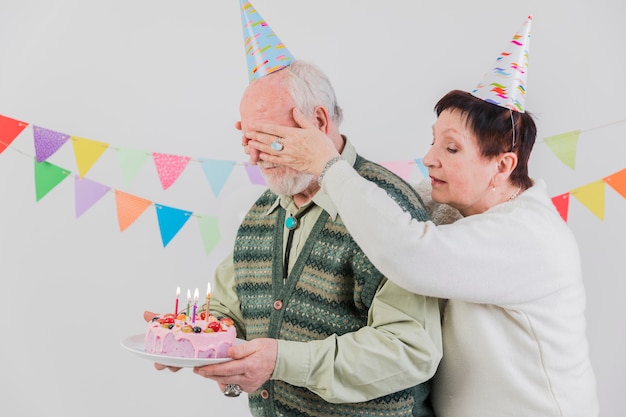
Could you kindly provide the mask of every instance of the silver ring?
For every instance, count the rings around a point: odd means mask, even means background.
[[[272,149],[276,151],[281,151],[284,149],[284,145],[282,143],[280,139],[278,139],[274,141],[270,145]]]
[[[225,396],[230,397],[238,397],[242,392],[241,387],[237,384],[227,384],[223,392]]]

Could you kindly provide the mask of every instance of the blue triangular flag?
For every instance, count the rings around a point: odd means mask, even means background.
[[[428,168],[424,165],[423,160],[423,158],[417,158],[419,159],[415,159],[415,162],[418,167],[420,170],[420,171],[425,178],[429,178]]]
[[[231,173],[236,163],[235,161],[220,160],[204,159],[200,159],[201,166],[216,198],[218,196]]]
[[[180,230],[189,219],[193,213],[191,212],[165,206],[159,204],[155,204],[156,211],[163,245],[165,247]]]

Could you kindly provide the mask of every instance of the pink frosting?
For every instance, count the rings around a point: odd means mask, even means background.
[[[171,329],[164,327],[157,321],[148,323],[148,327],[145,339],[145,352],[150,353],[168,356],[195,358],[219,358],[228,357],[228,348],[233,345],[236,338],[236,330],[234,326],[227,326],[222,324],[222,331],[209,333],[201,332],[202,333],[184,332],[181,330],[183,325],[188,323],[176,320],[175,326]],[[204,330],[207,326],[207,322],[203,320],[197,320],[192,326],[197,326]]]

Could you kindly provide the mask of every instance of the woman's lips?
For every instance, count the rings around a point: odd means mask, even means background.
[[[431,185],[434,186],[438,185],[445,184],[445,181],[443,181],[435,177],[432,177],[431,175]]]

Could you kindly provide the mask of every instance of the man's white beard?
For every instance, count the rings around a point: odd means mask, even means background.
[[[284,170],[281,174],[277,175],[266,174],[265,170],[260,170],[270,190],[276,194],[287,195],[293,196],[302,192],[309,188],[315,177],[310,174],[303,173],[287,167],[281,166],[278,169]],[[273,167],[277,165],[268,163],[264,161],[260,161],[258,165],[262,168],[267,167]]]

